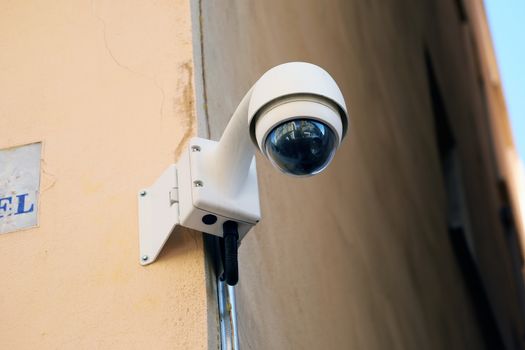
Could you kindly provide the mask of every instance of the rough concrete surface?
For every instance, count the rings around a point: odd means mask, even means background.
[[[472,222],[478,238],[477,253],[498,320],[511,319],[513,295],[503,243],[501,229],[498,225],[496,181],[489,154],[481,152],[489,142],[484,131],[484,107],[478,84],[476,66],[454,1],[338,1],[281,0],[258,1],[202,1],[203,66],[211,138],[218,139],[240,99],[261,74],[273,66],[288,61],[307,61],[320,65],[333,75],[343,91],[351,116],[350,133],[329,168],[320,176],[299,180],[281,175],[259,154],[257,160],[263,219],[240,246],[240,281],[238,287],[238,301],[241,347],[250,349],[483,349],[482,338],[469,297],[449,242],[446,213],[446,196],[437,147],[424,53],[426,47],[433,60],[447,109],[460,144],[459,149],[468,191],[468,202],[473,214]],[[504,337],[511,327],[502,323]]]

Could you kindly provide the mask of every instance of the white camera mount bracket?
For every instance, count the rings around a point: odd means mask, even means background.
[[[140,253],[140,264],[146,265],[155,261],[174,228],[179,224],[179,212],[178,193],[177,170],[175,164],[171,164],[153,184],[148,188],[142,190],[138,192],[139,214],[139,231]]]
[[[154,262],[176,226],[183,226],[199,231],[219,236],[223,235],[222,228],[225,221],[234,221],[238,223],[239,242],[246,234],[260,219],[260,211],[255,159],[252,154],[252,160],[247,172],[235,186],[229,186],[222,181],[220,171],[213,168],[216,166],[218,142],[200,138],[193,138],[185,150],[179,162],[169,166],[155,182],[151,187],[140,190],[138,194],[139,208],[139,222],[140,264],[147,265]]]

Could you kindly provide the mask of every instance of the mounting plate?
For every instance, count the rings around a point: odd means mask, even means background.
[[[155,261],[174,228],[179,224],[179,212],[178,191],[177,170],[174,163],[166,169],[153,185],[138,192],[139,212],[139,221],[140,261],[141,265],[147,265]]]

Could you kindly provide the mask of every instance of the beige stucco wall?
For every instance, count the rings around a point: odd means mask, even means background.
[[[0,349],[207,349],[207,313],[202,235],[180,230],[168,243],[158,262],[145,268],[138,264],[137,190],[151,184],[167,165],[175,161],[184,143],[197,129],[194,108],[193,60],[190,7],[188,0],[136,1],[82,0],[32,1],[1,1],[0,9],[0,149],[36,141],[43,141],[39,228],[0,235]]]
[[[0,10],[0,149],[38,141],[43,142],[39,228],[0,235],[0,349],[165,349],[217,348],[217,315],[213,277],[205,260],[201,234],[179,229],[169,241],[158,261],[145,268],[138,265],[137,190],[152,183],[167,165],[175,161],[189,137],[196,134],[218,139],[238,102],[254,81],[269,67],[290,60],[306,60],[323,66],[339,81],[353,117],[350,135],[325,174],[300,181],[280,175],[261,156],[257,156],[263,219],[240,247],[239,320],[242,346],[255,349],[481,349],[481,337],[447,238],[444,189],[441,179],[422,53],[425,43],[433,57],[455,130],[468,141],[459,149],[467,171],[470,204],[493,203],[494,208],[481,208],[473,224],[485,238],[477,249],[499,315],[512,312],[512,290],[505,288],[509,275],[493,262],[505,261],[503,241],[492,240],[490,234],[501,234],[491,216],[497,208],[497,191],[478,191],[486,182],[495,183],[486,154],[476,155],[480,121],[473,127],[465,116],[480,115],[483,107],[474,84],[476,77],[474,58],[467,56],[453,2],[312,0],[222,1],[163,0],[154,2],[96,0],[1,2]]]
[[[218,2],[209,1],[202,4],[203,49],[206,94],[211,138],[218,139],[236,106],[246,91],[264,71],[280,63],[297,60],[309,61],[325,67],[337,80],[346,98],[352,121],[350,134],[326,172],[319,176],[299,180],[281,175],[259,154],[257,162],[263,219],[240,246],[240,281],[237,289],[241,347],[256,349],[483,349],[483,341],[468,294],[452,251],[447,229],[446,198],[436,141],[432,108],[424,58],[425,46],[432,57],[451,123],[459,142],[459,152],[467,185],[468,203],[473,212],[472,223],[476,231],[479,264],[498,318],[506,341],[510,339],[513,292],[507,253],[498,217],[497,180],[486,149],[488,143],[484,128],[484,107],[480,93],[475,61],[453,1],[352,1],[278,0],[258,1],[233,0]]]

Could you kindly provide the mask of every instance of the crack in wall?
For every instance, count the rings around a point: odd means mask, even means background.
[[[166,93],[155,77],[152,77],[140,72],[134,70],[128,66],[119,61],[110,47],[109,42],[107,36],[107,24],[105,20],[97,13],[95,2],[97,0],[91,0],[91,10],[95,18],[102,24],[103,40],[106,51],[114,63],[121,68],[129,72],[152,82],[156,88],[160,91],[161,95],[161,101],[159,110],[160,120],[161,127],[162,127],[164,107],[166,97]]]

